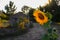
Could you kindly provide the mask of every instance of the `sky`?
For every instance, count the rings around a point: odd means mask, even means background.
[[[17,10],[16,9],[17,12],[22,10],[20,9],[25,5],[30,7],[35,8],[39,7],[40,5],[43,6],[44,6],[44,5],[49,3],[48,0],[4,0],[0,0],[0,10],[6,10],[4,8],[6,4],[9,4],[9,1],[15,2],[14,3],[15,6],[16,4]]]

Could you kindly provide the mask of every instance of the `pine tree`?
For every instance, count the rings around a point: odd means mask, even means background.
[[[14,2],[10,1],[9,5],[7,5],[5,6],[6,14],[8,14],[10,16],[14,14],[16,10],[16,8],[14,4]]]

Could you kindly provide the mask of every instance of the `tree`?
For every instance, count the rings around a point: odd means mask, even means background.
[[[5,6],[6,14],[8,14],[10,16],[14,14],[16,10],[16,8],[14,4],[14,2],[10,1],[9,5],[7,5]]]
[[[31,8],[32,10],[32,8],[27,6],[23,6],[21,10],[23,11],[23,13],[27,15],[29,12]]]
[[[1,12],[0,10],[0,17],[1,19],[6,20],[7,19],[7,15],[4,14],[6,13],[2,10]]]
[[[26,6],[23,6],[22,9],[23,13],[25,13],[29,19],[31,21],[36,22],[33,15],[33,11],[36,9]]]
[[[47,11],[51,13],[53,16],[52,21],[56,22],[60,22],[60,17],[59,19],[60,15],[60,6],[58,6],[58,2],[57,4],[58,0],[51,0],[51,2],[47,5],[44,7],[41,8],[46,10],[44,11],[47,12]],[[40,8],[40,10],[41,10],[41,9]]]

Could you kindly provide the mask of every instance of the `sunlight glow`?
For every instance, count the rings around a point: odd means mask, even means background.
[[[45,5],[49,4],[49,0],[41,0],[40,4],[41,6],[45,6]]]

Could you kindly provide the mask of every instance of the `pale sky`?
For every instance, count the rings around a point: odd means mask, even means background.
[[[20,9],[25,5],[30,7],[35,8],[39,7],[41,5],[42,6],[48,3],[49,3],[48,0],[0,0],[0,10],[6,10],[4,8],[6,4],[9,4],[9,1],[10,1],[14,2],[15,6],[16,4],[17,10],[16,9],[17,12],[22,10]]]

